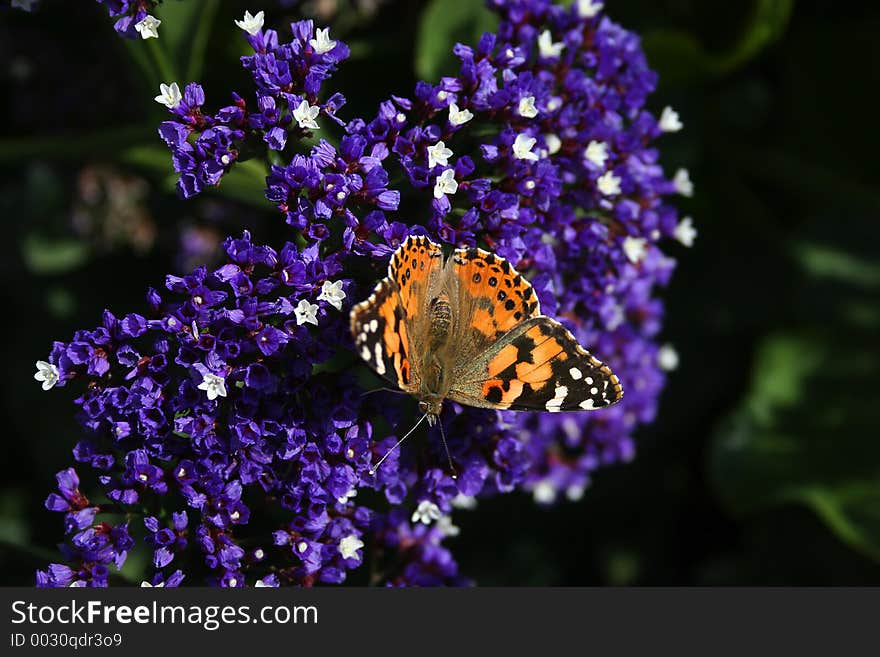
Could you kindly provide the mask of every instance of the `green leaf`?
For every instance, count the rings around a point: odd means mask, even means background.
[[[813,510],[839,539],[868,556],[880,561],[880,442],[875,438],[880,421],[877,404],[866,403],[859,391],[867,390],[880,376],[880,357],[872,347],[877,338],[871,333],[851,331],[845,335],[817,330],[773,335],[760,346],[753,368],[753,381],[744,401],[724,422],[713,438],[710,456],[710,471],[713,483],[726,504],[736,513],[751,513],[773,505],[792,503],[802,504]]]
[[[475,45],[484,32],[494,30],[497,25],[497,19],[482,3],[474,0],[431,0],[421,15],[419,24],[415,57],[415,72],[420,79],[435,80],[445,74],[452,74],[457,68],[457,59],[452,52],[452,46],[457,42]]]
[[[807,242],[802,242],[795,245],[795,255],[805,269],[814,276],[848,283],[870,289],[880,288],[880,265],[865,261],[851,254],[827,245]]]
[[[81,241],[69,238],[53,239],[34,233],[25,236],[21,245],[22,256],[28,269],[35,274],[55,274],[67,272],[79,267],[88,259],[89,253],[88,245]]]
[[[713,53],[706,49],[695,36],[684,30],[674,29],[656,30],[645,35],[643,42],[649,61],[659,72],[666,83],[726,75],[744,65],[781,37],[787,27],[795,0],[755,0],[750,19],[734,45],[727,52]]]

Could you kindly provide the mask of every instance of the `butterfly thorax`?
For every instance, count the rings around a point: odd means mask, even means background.
[[[449,390],[448,380],[450,372],[445,365],[452,361],[448,352],[452,346],[450,339],[452,331],[453,315],[448,295],[442,293],[430,301],[427,345],[421,365],[422,378],[418,397],[424,412],[429,413],[429,421],[431,425],[442,410],[442,403]]]

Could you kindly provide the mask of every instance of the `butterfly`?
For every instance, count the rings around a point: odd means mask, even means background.
[[[595,410],[612,405],[623,397],[622,385],[611,369],[584,349],[562,323],[542,314],[532,285],[503,258],[479,248],[457,249],[445,260],[440,246],[424,236],[411,236],[392,254],[386,278],[380,280],[369,298],[351,309],[350,328],[358,354],[379,374],[416,398],[430,425],[436,423],[446,399],[473,407],[504,410],[553,412]]]

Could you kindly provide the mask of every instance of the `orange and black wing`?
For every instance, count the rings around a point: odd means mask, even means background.
[[[448,398],[464,404],[495,409],[551,412],[593,410],[609,406],[622,399],[623,391],[620,382],[611,369],[584,349],[566,328],[546,315],[529,318],[500,338],[464,372],[461,380],[456,380]]]
[[[419,378],[417,354],[421,353],[425,322],[428,321],[426,296],[439,275],[442,256],[439,246],[426,238],[410,236],[392,255],[386,278],[380,280],[370,297],[353,308],[350,317],[350,327],[357,353],[378,373],[408,392],[418,390]]]

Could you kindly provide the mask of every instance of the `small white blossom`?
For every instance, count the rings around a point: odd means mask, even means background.
[[[544,135],[544,139],[547,149],[548,154],[552,155],[556,153],[561,149],[562,143],[561,139],[557,135],[553,133],[548,133]]]
[[[535,106],[535,96],[529,96],[520,99],[518,106],[518,112],[520,116],[527,118],[533,118],[539,114],[538,110]]]
[[[536,139],[525,134],[518,134],[512,146],[514,157],[518,159],[523,159],[532,161],[536,161],[539,159],[537,154],[532,152],[532,149],[536,143]]]
[[[428,160],[428,168],[432,169],[435,165],[448,166],[448,158],[452,157],[453,151],[444,145],[446,144],[441,140],[434,145],[427,148]]]
[[[593,0],[577,0],[577,7],[578,15],[583,18],[594,18],[605,4],[601,2],[593,2]]]
[[[437,522],[437,526],[443,536],[448,537],[453,537],[460,534],[460,528],[452,523],[451,517],[447,515],[443,515]]]
[[[240,21],[236,20],[235,23],[238,27],[252,36],[257,34],[262,29],[264,22],[264,11],[258,11],[255,15],[251,15],[249,11],[245,11],[244,18]]]
[[[307,129],[318,129],[319,127],[315,120],[320,112],[320,106],[310,106],[309,102],[304,99],[292,113],[293,117],[297,122],[300,128]]]
[[[301,299],[298,304],[294,309],[297,325],[302,325],[305,323],[310,323],[316,325],[318,325],[317,317],[318,305],[311,303],[305,299]]]
[[[352,488],[348,490],[345,494],[337,498],[337,501],[341,504],[347,503],[349,499],[356,497],[358,493],[356,488],[352,487]]]
[[[412,515],[411,520],[413,522],[421,522],[424,524],[428,524],[441,518],[442,514],[438,506],[432,502],[423,499],[419,504],[416,510]]]
[[[584,151],[584,157],[589,161],[599,167],[603,167],[609,156],[607,150],[607,143],[591,140]]]
[[[552,97],[547,101],[546,107],[549,112],[554,112],[562,106],[562,99],[558,97]]]
[[[659,128],[664,132],[678,132],[684,127],[682,122],[680,120],[678,113],[668,106],[666,106],[662,111],[659,121]]]
[[[620,194],[621,190],[620,184],[621,182],[621,178],[617,176],[611,171],[607,171],[597,179],[597,187],[602,194],[609,196]]]
[[[438,199],[442,198],[444,194],[456,194],[458,187],[458,183],[455,179],[454,175],[455,175],[454,169],[449,168],[444,170],[441,175],[437,177],[434,189],[434,197]]]
[[[151,582],[145,580],[141,582],[140,587],[143,588],[162,588],[166,585],[164,581],[159,583],[154,586]]]
[[[687,247],[691,247],[692,246],[697,235],[697,231],[693,225],[692,218],[686,215],[678,224],[675,229],[674,234],[675,238],[682,244]]]
[[[467,109],[460,109],[455,102],[449,104],[449,123],[454,126],[462,125],[472,119],[474,115]]]
[[[336,47],[337,42],[329,38],[329,27],[322,29],[316,29],[316,38],[310,39],[309,43],[317,54],[323,54],[332,50]]]
[[[209,401],[210,400],[214,400],[219,396],[225,397],[227,396],[227,392],[224,378],[209,372],[203,373],[203,381],[198,385],[198,389],[205,390]]]
[[[33,375],[35,380],[42,382],[42,388],[45,392],[55,386],[59,379],[59,371],[55,365],[39,359],[36,363],[37,372]]]
[[[563,42],[552,43],[552,36],[549,30],[544,30],[539,36],[538,41],[538,45],[540,56],[546,58],[559,58],[565,46]]]
[[[693,197],[694,187],[692,182],[690,179],[688,169],[681,168],[676,171],[673,179],[673,183],[676,191],[684,196],[689,197]]]
[[[628,236],[624,239],[623,246],[624,252],[628,260],[634,264],[642,260],[646,254],[647,239]]]
[[[537,483],[533,489],[533,497],[536,503],[549,504],[555,501],[556,497],[556,489],[550,481],[544,480]]]
[[[160,85],[160,94],[155,97],[154,100],[159,103],[164,105],[169,109],[175,109],[180,103],[183,98],[178,85],[175,81],[169,85],[162,83]]]
[[[452,499],[451,503],[454,508],[471,510],[477,507],[477,501],[475,497],[462,494],[463,493],[458,493],[455,498]]]
[[[363,542],[356,534],[351,534],[341,539],[339,545],[339,551],[343,558],[346,559],[357,558],[357,551],[365,546]]]
[[[265,577],[257,580],[254,584],[254,588],[274,588],[278,586],[277,581],[270,576]]]
[[[140,35],[142,39],[154,38],[158,38],[158,28],[161,23],[160,20],[148,14],[142,20],[135,24],[135,29]]]
[[[659,349],[657,355],[657,361],[660,368],[667,371],[672,371],[678,368],[679,362],[679,355],[672,345],[668,344],[664,344]]]
[[[583,496],[586,488],[582,485],[570,485],[566,490],[566,497],[571,501],[576,501],[580,500]]]
[[[448,92],[444,90],[440,89],[437,93],[435,97],[439,102],[445,101],[448,96]]]
[[[317,298],[320,301],[326,301],[338,310],[342,310],[342,300],[346,297],[346,293],[342,289],[343,283],[341,280],[335,282],[325,281],[323,282],[321,292]]]

